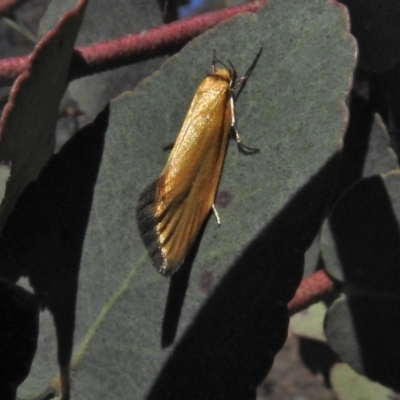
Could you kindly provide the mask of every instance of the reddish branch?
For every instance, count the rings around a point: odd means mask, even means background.
[[[70,79],[76,79],[80,77],[115,68],[153,57],[167,54],[180,47],[195,37],[231,17],[244,12],[256,12],[267,0],[259,0],[252,3],[223,9],[172,23],[141,32],[102,42],[76,48],[71,68]],[[0,84],[11,84],[14,79],[27,68],[28,56],[0,59]]]
[[[295,294],[294,298],[289,302],[288,306],[290,315],[292,315],[325,298],[328,294],[332,294],[335,289],[335,284],[328,276],[325,272],[321,270],[303,279]]]

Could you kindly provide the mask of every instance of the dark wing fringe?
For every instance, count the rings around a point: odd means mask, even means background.
[[[163,273],[163,265],[165,261],[162,254],[157,231],[156,230],[156,226],[158,222],[155,217],[155,199],[156,191],[159,180],[159,178],[146,187],[140,195],[136,209],[136,215],[140,236],[147,249],[153,264],[159,272]]]

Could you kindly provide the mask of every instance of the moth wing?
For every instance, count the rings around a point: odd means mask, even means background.
[[[165,193],[158,188],[163,187],[162,179],[165,177],[161,176],[144,190],[139,199],[136,214],[140,234],[154,265],[161,274],[170,275],[178,269],[183,262],[186,255],[190,249],[211,207],[199,198],[197,198],[195,193],[183,184],[174,186],[173,193]]]
[[[221,171],[232,121],[232,112],[229,101],[231,95],[227,81],[208,93],[209,77],[200,85],[208,95],[195,96],[169,158],[161,176],[144,190],[139,199],[136,214],[140,234],[154,265],[161,274],[170,275],[176,271],[183,262],[186,255],[190,250],[213,203]]]

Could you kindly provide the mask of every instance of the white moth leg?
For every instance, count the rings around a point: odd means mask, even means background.
[[[220,218],[214,203],[212,205],[212,209],[217,221],[217,222],[220,227],[221,223]]]
[[[235,135],[235,139],[239,148],[239,150],[246,154],[251,154],[258,153],[260,149],[250,147],[243,144],[240,137],[236,124],[235,114],[234,107],[234,98],[233,93],[230,98],[231,116],[232,114],[231,126],[233,130]],[[243,76],[241,79],[244,78]]]
[[[231,126],[234,131],[235,135],[235,139],[239,146],[240,142],[241,144],[241,139],[239,135],[238,130],[236,126],[235,112],[234,107],[234,102],[233,93],[230,98],[231,117]]]

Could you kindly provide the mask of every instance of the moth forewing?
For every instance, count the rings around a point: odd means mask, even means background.
[[[212,73],[203,80],[197,89],[165,167],[160,176],[141,193],[136,210],[139,232],[154,265],[161,274],[171,275],[180,267],[191,248],[205,220],[213,205],[221,173],[231,129],[235,129],[236,141],[242,146],[235,126],[233,92],[236,74],[234,68],[215,68],[216,61],[214,56]],[[247,72],[239,81],[241,87],[252,71],[261,53],[261,49]]]

